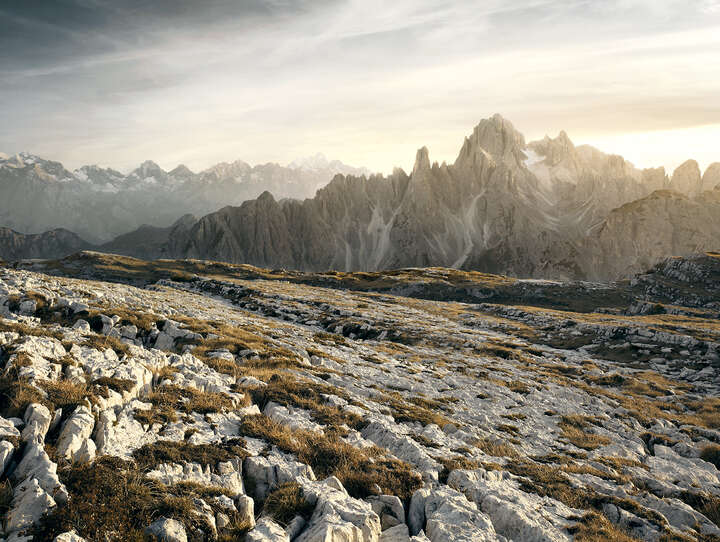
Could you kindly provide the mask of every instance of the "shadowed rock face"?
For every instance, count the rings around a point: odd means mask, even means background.
[[[687,255],[697,251],[716,248],[720,241],[720,189],[703,193],[696,200],[672,191],[658,191],[645,198],[625,205],[613,211],[585,241],[582,251],[586,277],[593,279],[619,278],[629,276],[651,266],[659,261],[662,255]]]
[[[41,234],[22,234],[7,228],[0,228],[0,257],[11,260],[38,258],[49,258],[62,257],[83,249],[89,248],[91,245],[73,233],[63,229],[52,230]]]
[[[445,266],[530,277],[615,279],[654,263],[664,256],[714,248],[713,229],[693,241],[693,232],[703,229],[702,216],[714,221],[714,195],[702,198],[699,169],[692,160],[679,168],[670,181],[662,168],[639,170],[619,156],[607,155],[589,146],[575,147],[565,133],[526,145],[523,136],[506,120],[498,115],[482,121],[464,142],[454,165],[431,163],[427,148],[419,149],[411,175],[398,170],[388,177],[336,177],[328,186],[306,201],[276,201],[269,193],[236,207],[228,207],[204,217],[195,226],[176,233],[156,255],[205,258],[241,263],[306,270],[373,270],[404,267]],[[685,192],[669,194],[650,196],[654,191],[670,187]],[[652,209],[659,206],[655,219],[662,225],[653,227]],[[706,173],[713,179],[714,169]],[[638,239],[634,230],[643,232]]]

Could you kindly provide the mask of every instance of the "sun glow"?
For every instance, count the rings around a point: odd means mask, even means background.
[[[679,156],[684,154],[687,159],[695,159],[703,172],[713,162],[719,160],[718,145],[720,138],[720,124],[714,124],[681,129],[594,136],[590,135],[577,137],[577,142],[587,143],[609,153],[621,154],[639,168],[664,166],[669,174],[685,160]],[[683,149],[683,153],[678,153],[679,149]]]

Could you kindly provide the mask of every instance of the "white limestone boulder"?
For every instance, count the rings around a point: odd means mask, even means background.
[[[145,529],[145,533],[155,537],[161,542],[188,542],[187,534],[183,524],[176,520],[162,517],[152,523]]]
[[[68,420],[64,423],[57,441],[56,447],[58,456],[68,460],[77,461],[80,451],[83,447],[88,448],[87,442],[90,438],[95,424],[95,418],[88,407],[84,406],[78,406]],[[94,443],[91,449],[95,449]]]
[[[248,532],[245,538],[246,542],[290,542],[290,538],[284,529],[278,524],[268,517],[262,517],[257,522],[254,529]]]
[[[5,530],[8,534],[27,529],[37,522],[43,515],[56,506],[56,502],[40,485],[37,480],[31,479],[29,482],[14,489],[13,499],[6,519]]]

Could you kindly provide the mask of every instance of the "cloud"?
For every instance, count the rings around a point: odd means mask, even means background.
[[[287,161],[299,155],[319,152],[387,172],[394,165],[408,166],[417,147],[428,144],[435,158],[453,160],[463,137],[479,119],[501,111],[531,138],[564,129],[587,137],[688,127],[720,121],[720,69],[715,61],[720,53],[720,13],[713,15],[717,2],[626,0],[599,2],[580,0],[470,0],[260,1],[139,1],[62,0],[55,3],[26,2],[16,9],[0,8],[0,59],[5,67],[0,83],[0,150],[30,150],[75,166],[91,161],[126,169],[149,157],[170,168],[180,161],[199,169],[219,160]]]

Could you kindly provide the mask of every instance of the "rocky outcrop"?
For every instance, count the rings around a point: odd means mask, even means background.
[[[720,189],[720,162],[715,162],[710,165],[706,170],[703,175],[702,180],[702,186],[703,190],[715,190]]]
[[[584,275],[591,279],[601,280],[625,278],[649,268],[668,256],[687,256],[699,251],[712,249],[717,246],[720,239],[720,189],[704,193],[702,198],[693,199],[673,191],[658,191],[645,198],[625,205],[611,212],[605,220],[596,227],[584,241],[581,251],[581,260],[584,266]]]
[[[669,188],[675,191],[693,198],[699,195],[703,189],[703,182],[700,169],[698,163],[694,160],[688,160],[676,168],[672,176]]]
[[[69,230],[58,229],[38,234],[23,234],[8,228],[0,228],[0,259],[13,260],[36,258],[56,258],[63,257],[78,251],[89,248],[93,246]]]

